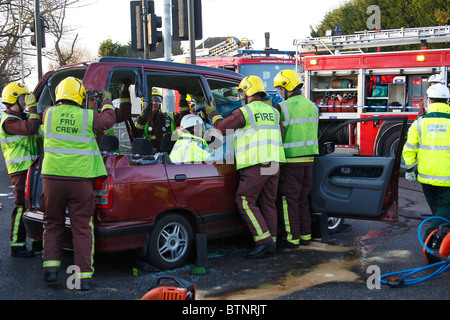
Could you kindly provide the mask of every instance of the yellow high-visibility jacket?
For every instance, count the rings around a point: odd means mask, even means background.
[[[408,171],[412,170],[417,163],[418,177],[418,181],[422,183],[437,186],[450,186],[450,106],[444,103],[434,103],[429,105],[428,109],[428,113],[416,119],[409,129],[407,140],[403,148],[402,154]]]

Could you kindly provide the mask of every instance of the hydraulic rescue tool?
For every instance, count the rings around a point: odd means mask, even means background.
[[[420,283],[438,275],[450,268],[450,221],[441,217],[431,217],[424,220],[420,225],[418,229],[418,237],[423,249],[423,253],[428,263],[428,266],[385,274],[380,277],[381,283],[386,284],[392,288]],[[435,219],[443,220],[445,223],[440,225],[439,228],[430,233],[424,241],[422,240],[421,231],[424,224]],[[433,273],[419,278],[407,279],[409,277],[415,274],[433,268],[437,268]],[[406,274],[399,278],[394,276],[400,275],[401,274]]]
[[[195,300],[195,292],[196,288],[195,284],[180,278],[173,276],[166,275],[157,278],[149,290],[140,300]]]

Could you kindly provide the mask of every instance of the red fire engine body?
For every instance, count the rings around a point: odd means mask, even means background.
[[[450,64],[450,48],[439,50],[420,50],[412,51],[345,54],[317,55],[303,56],[304,62],[305,82],[303,92],[305,96],[313,101],[319,107],[322,133],[332,129],[339,123],[349,119],[379,116],[391,116],[406,115],[411,122],[416,119],[428,86],[427,80],[433,74],[441,74],[448,84],[448,71]],[[359,155],[385,155],[394,152],[400,134],[399,129],[387,123],[380,123],[376,126],[362,124],[357,127],[350,127],[346,133],[336,138],[337,147],[346,148]]]
[[[344,121],[350,119],[381,116],[394,116],[403,115],[408,117],[410,124],[417,117],[424,102],[429,78],[433,74],[442,76],[446,86],[449,82],[450,49],[428,50],[428,43],[448,43],[450,39],[450,27],[446,26],[425,27],[379,30],[359,32],[347,35],[335,34],[317,38],[295,39],[296,51],[304,67],[304,85],[303,94],[317,105],[320,111],[320,134],[325,135]],[[399,127],[385,120],[376,125],[360,124],[335,137],[335,146],[352,153],[362,155],[391,155],[396,151],[400,134]],[[380,52],[380,48],[386,46],[397,46],[418,43],[422,50],[390,52]],[[363,48],[378,48],[377,53],[363,53]]]
[[[271,92],[275,92],[273,85],[273,80],[280,70],[287,69],[296,70],[296,61],[294,57],[295,51],[263,50],[239,50],[240,56],[228,56],[206,57],[200,57],[196,59],[196,64],[201,65],[234,71],[245,76],[254,75],[260,77],[264,84],[267,91]],[[291,57],[278,57],[283,56],[293,56]]]

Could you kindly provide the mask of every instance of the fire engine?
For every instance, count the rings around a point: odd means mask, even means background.
[[[406,115],[410,123],[417,117],[428,87],[427,79],[434,74],[439,74],[444,78],[445,84],[449,84],[450,49],[427,50],[427,43],[436,42],[446,42],[450,40],[450,26],[438,27],[378,30],[378,32],[364,32],[347,35],[311,38],[300,40],[295,39],[293,44],[297,46],[297,57],[304,65],[304,81],[303,94],[317,105],[320,111],[320,135],[327,135],[344,121],[357,118]],[[350,126],[334,138],[337,152],[342,152],[363,155],[392,155],[397,148],[400,134],[400,127],[388,121],[380,122],[376,124],[362,124]],[[381,46],[395,46],[420,43],[423,50],[392,52],[379,52]],[[362,48],[379,48],[377,53],[363,53]]]
[[[201,65],[234,71],[245,76],[252,75],[256,75],[261,78],[267,91],[274,94],[276,90],[273,87],[273,79],[279,71],[285,69],[300,70],[301,74],[303,67],[297,63],[295,56],[295,51],[282,51],[274,49],[256,50],[251,49],[251,45],[249,40],[245,39],[240,40],[234,37],[230,37],[224,41],[210,48],[197,50],[196,64]],[[189,63],[189,58],[184,62]]]

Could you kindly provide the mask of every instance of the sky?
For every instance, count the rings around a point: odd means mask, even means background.
[[[264,32],[270,32],[270,41],[271,47],[283,50],[294,50],[293,40],[306,38],[310,32],[310,25],[319,23],[327,12],[338,7],[342,1],[336,0],[317,0],[311,1],[297,0],[202,0],[203,38],[221,36],[235,36],[239,38],[247,38],[253,41],[253,49],[263,49],[265,45]],[[79,45],[85,45],[96,54],[99,43],[109,38],[114,42],[125,44],[131,39],[130,18],[130,0],[82,0],[81,2],[88,5],[78,9],[70,9],[67,13],[67,20],[75,27],[79,37]],[[154,0],[157,15],[163,16],[164,6],[167,0]],[[185,41],[187,46],[189,41]]]
[[[343,0],[251,0],[202,0],[203,39],[210,37],[234,36],[239,39],[246,38],[253,42],[253,49],[263,49],[265,45],[265,32],[270,32],[270,47],[281,50],[295,50],[293,43],[294,39],[304,39],[310,35],[310,25],[320,24],[326,13],[336,8],[346,0]],[[67,10],[65,24],[74,31],[67,35],[68,44],[78,34],[78,45],[86,49],[96,58],[99,45],[102,41],[109,39],[124,45],[131,41],[130,12],[130,0],[81,0],[79,6]],[[166,0],[154,0],[156,14],[162,17]],[[43,64],[43,73],[49,70],[47,64],[44,59]],[[33,84],[37,83],[37,79],[26,79]],[[51,39],[47,39],[47,49],[51,46]],[[187,49],[190,43],[184,40],[184,45]],[[202,41],[196,41],[197,46]]]

